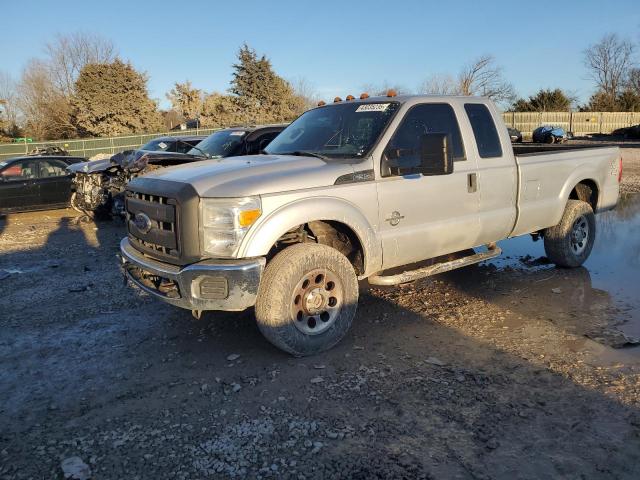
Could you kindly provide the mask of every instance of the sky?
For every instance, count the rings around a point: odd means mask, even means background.
[[[238,48],[244,43],[269,57],[276,72],[290,81],[304,78],[320,98],[331,99],[335,96],[358,95],[365,85],[393,84],[414,91],[432,74],[457,74],[463,65],[483,54],[492,54],[520,96],[525,97],[542,88],[562,88],[586,100],[594,89],[583,63],[583,50],[608,33],[616,33],[633,41],[639,48],[635,59],[640,62],[640,0],[567,0],[563,2],[503,1],[335,0],[307,1],[164,1],[21,0],[0,0],[0,68],[17,79],[29,58],[44,56],[44,45],[58,33],[93,32],[113,40],[121,57],[148,74],[150,95],[167,108],[166,94],[176,81],[190,80],[193,85],[208,92],[227,90]]]

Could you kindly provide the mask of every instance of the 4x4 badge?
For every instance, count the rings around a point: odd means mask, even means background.
[[[393,211],[391,215],[391,217],[387,218],[386,221],[389,221],[390,225],[393,226],[397,226],[403,218],[406,218],[404,216],[400,214],[401,213],[397,211]]]

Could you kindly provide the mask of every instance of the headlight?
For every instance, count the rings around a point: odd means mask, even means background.
[[[201,245],[203,253],[217,257],[232,257],[236,254],[241,242],[249,228],[262,215],[260,197],[245,197],[243,198],[201,198]]]

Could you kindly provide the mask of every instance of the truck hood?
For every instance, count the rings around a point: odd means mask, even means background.
[[[264,194],[333,185],[339,176],[353,174],[353,166],[347,163],[327,161],[314,157],[282,155],[252,155],[200,161],[159,170],[146,174],[143,178],[180,182],[192,185],[200,197],[235,197]]]

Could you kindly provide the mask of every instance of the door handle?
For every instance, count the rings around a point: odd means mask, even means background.
[[[477,191],[477,174],[475,173],[470,173],[468,174],[467,183],[468,193],[473,193]]]

